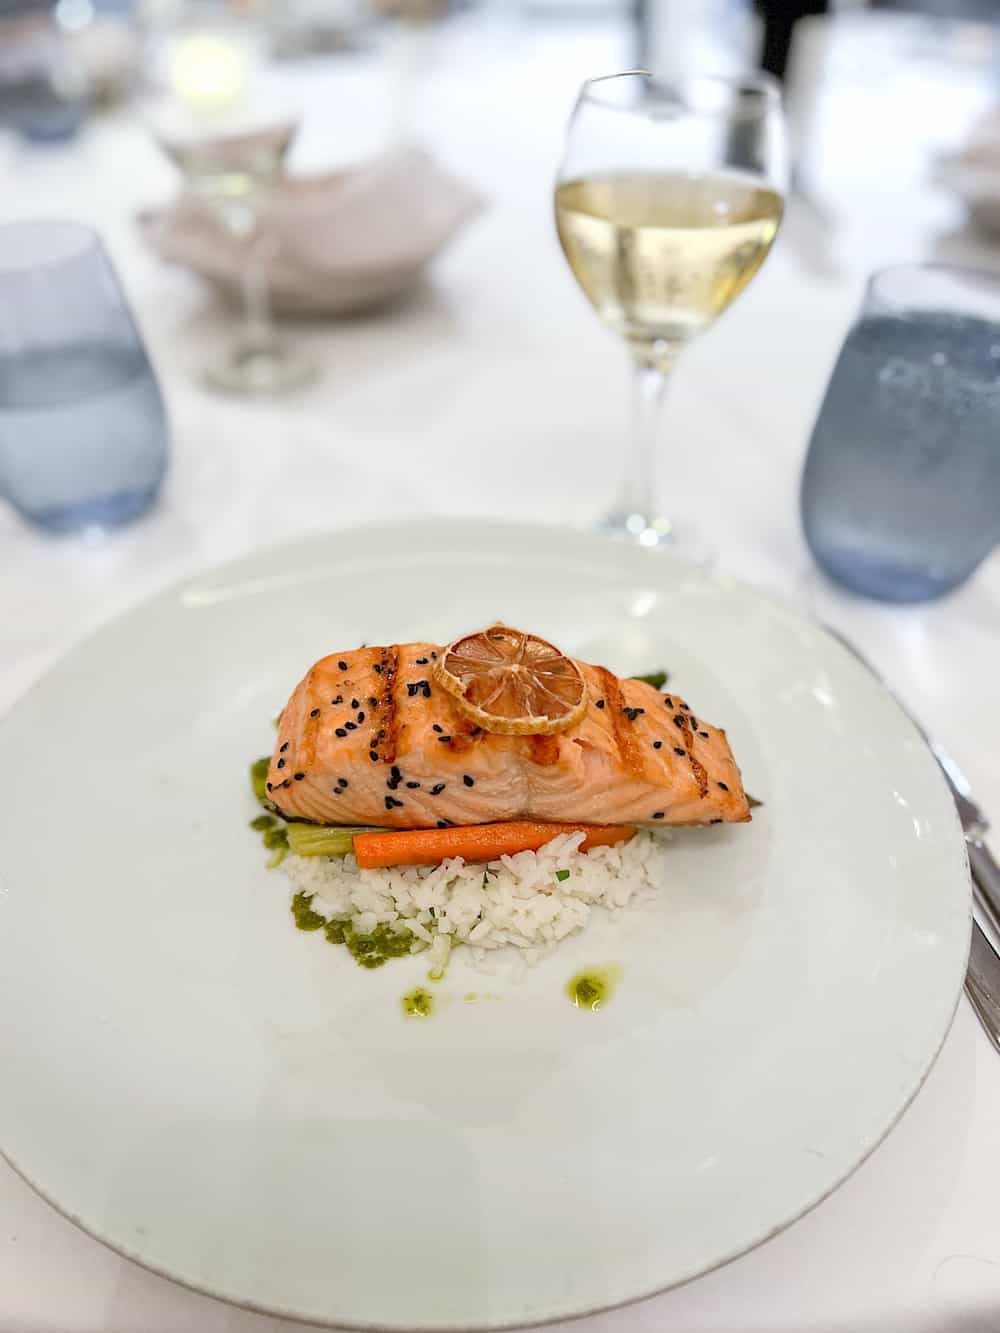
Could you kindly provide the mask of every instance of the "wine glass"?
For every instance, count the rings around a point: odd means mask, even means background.
[[[241,393],[267,392],[290,387],[310,377],[315,367],[278,335],[271,317],[266,274],[272,245],[260,224],[270,195],[278,182],[298,125],[298,111],[288,89],[266,69],[266,30],[250,13],[217,6],[198,5],[185,12],[165,41],[162,77],[168,90],[146,105],[146,120],[161,149],[182,172],[187,190],[202,202],[226,229],[240,255],[240,282],[244,313],[242,327],[222,358],[204,368],[205,379],[218,387]]]
[[[584,83],[571,117],[555,190],[556,223],[561,246],[580,287],[602,320],[624,339],[634,362],[634,421],[631,454],[620,498],[601,526],[612,535],[694,555],[696,540],[659,510],[653,480],[654,446],[666,380],[682,347],[716,319],[750,282],[766,258],[781,222],[787,167],[785,131],[778,86],[768,75],[725,77],[699,76],[662,81],[640,71],[592,79]]]

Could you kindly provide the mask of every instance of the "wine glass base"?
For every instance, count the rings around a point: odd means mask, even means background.
[[[607,514],[598,525],[598,530],[614,540],[664,552],[688,564],[702,566],[710,564],[715,559],[715,550],[698,530],[682,522],[678,523],[661,515],[649,516],[619,508]]]
[[[278,392],[296,387],[312,379],[317,371],[315,363],[280,344],[270,344],[266,347],[249,345],[238,347],[224,360],[205,369],[204,380],[213,387],[240,394],[265,394]]]

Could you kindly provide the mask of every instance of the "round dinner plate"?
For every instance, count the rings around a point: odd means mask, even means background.
[[[253,555],[163,593],[86,641],[21,700],[0,726],[7,778],[0,813],[0,1148],[43,1197],[115,1250],[194,1288],[259,1310],[335,1325],[404,1330],[494,1328],[571,1316],[632,1300],[697,1276],[760,1243],[820,1201],[874,1149],[918,1089],[944,1039],[960,993],[969,939],[969,890],[963,841],[943,779],[911,724],[873,678],[817,627],[738,583],[586,535],[477,521],[368,527]],[[726,728],[749,790],[764,802],[750,825],[677,832],[655,902],[595,921],[521,976],[506,959],[485,975],[457,952],[428,1019],[405,1017],[400,998],[427,975],[419,955],[367,972],[319,936],[294,930],[284,875],[264,868],[247,765],[273,743],[272,717],[316,657],[359,644],[448,639],[502,617],[624,675],[663,668],[695,712]],[[622,973],[615,997],[596,1014],[572,1007],[564,986],[578,968],[616,963]]]

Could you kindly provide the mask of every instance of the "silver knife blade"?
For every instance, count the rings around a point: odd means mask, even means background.
[[[971,787],[962,769],[940,743],[933,740],[920,728],[949,785],[958,810],[963,828],[967,836],[981,839],[988,831],[990,827],[989,821],[972,796]]]
[[[1000,1053],[1000,957],[977,922],[973,920],[973,928],[970,955],[966,979],[966,992],[988,1037],[996,1049]]]

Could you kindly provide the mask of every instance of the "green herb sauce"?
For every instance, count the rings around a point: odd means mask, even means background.
[[[404,1014],[410,1017],[427,1017],[432,1014],[434,1005],[434,998],[429,992],[421,988],[416,988],[402,998],[402,1006]]]
[[[291,904],[291,911],[297,928],[304,931],[316,931],[326,926],[327,922],[323,917],[311,909],[312,896],[300,891],[293,896]]]
[[[359,965],[367,969],[374,969],[383,965],[389,958],[409,956],[413,939],[409,931],[396,932],[384,925],[377,925],[371,933],[363,934],[353,931],[350,920],[333,918],[329,921],[311,909],[312,896],[300,891],[292,897],[291,910],[297,928],[307,931],[323,930],[326,938],[330,943],[343,945]]]
[[[586,1010],[597,1011],[612,997],[617,984],[621,976],[621,969],[615,965],[603,968],[589,969],[578,973],[570,979],[565,989],[568,997],[575,1007]]]
[[[412,937],[409,932],[399,933],[393,931],[385,925],[379,925],[368,935],[358,934],[349,929],[349,923],[344,923],[345,927],[343,942],[359,966],[372,969],[382,966],[389,958],[409,956],[411,949]]]
[[[257,801],[263,802],[267,800],[266,780],[270,765],[270,756],[264,756],[253,763],[250,769],[250,776],[252,788]]]

